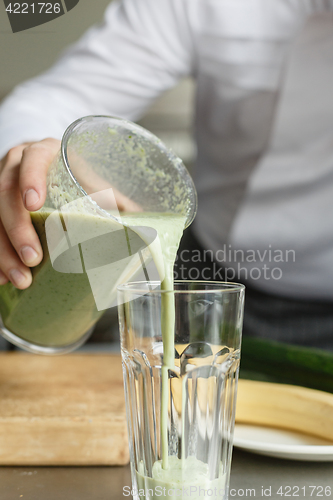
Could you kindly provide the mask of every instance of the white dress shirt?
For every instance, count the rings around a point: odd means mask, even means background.
[[[229,278],[248,278],[254,287],[285,296],[333,300],[333,218],[331,214],[333,191],[333,0],[125,0],[112,3],[107,10],[103,25],[93,28],[46,73],[19,86],[0,107],[0,158],[11,147],[22,142],[50,137],[60,138],[68,125],[82,115],[107,114],[137,120],[163,91],[172,87],[184,76],[193,75],[197,81],[195,129],[198,152],[194,175],[199,201],[199,210],[194,226],[195,233],[205,247],[213,250],[217,259],[230,269]]]

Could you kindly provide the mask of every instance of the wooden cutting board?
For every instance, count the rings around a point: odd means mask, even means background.
[[[129,457],[121,360],[119,355],[86,355],[76,354],[59,357],[45,357],[21,353],[1,353],[0,358],[0,465],[60,465],[122,465],[128,463]]]

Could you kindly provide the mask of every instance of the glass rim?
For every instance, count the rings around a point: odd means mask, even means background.
[[[137,293],[142,295],[153,294],[163,294],[167,293],[184,294],[221,293],[237,293],[246,289],[245,285],[235,282],[208,281],[202,280],[174,280],[174,284],[193,284],[212,285],[211,289],[200,288],[193,290],[179,290],[171,289],[167,290],[155,289],[145,289],[142,285],[158,286],[162,282],[158,281],[141,281],[131,282],[119,285],[117,287],[117,292],[128,292]]]

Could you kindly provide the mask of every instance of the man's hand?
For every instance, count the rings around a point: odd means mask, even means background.
[[[53,139],[46,139],[39,142],[25,144],[12,148],[0,162],[0,286],[11,281],[16,288],[24,289],[30,286],[32,279],[30,268],[38,265],[41,261],[43,256],[40,242],[32,224],[29,212],[38,210],[43,206],[46,196],[46,176],[49,167],[60,148],[60,141]]]

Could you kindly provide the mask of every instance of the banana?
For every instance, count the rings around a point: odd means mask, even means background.
[[[297,386],[245,380],[239,380],[236,410],[236,423],[256,424],[292,430],[333,441],[333,394]]]

